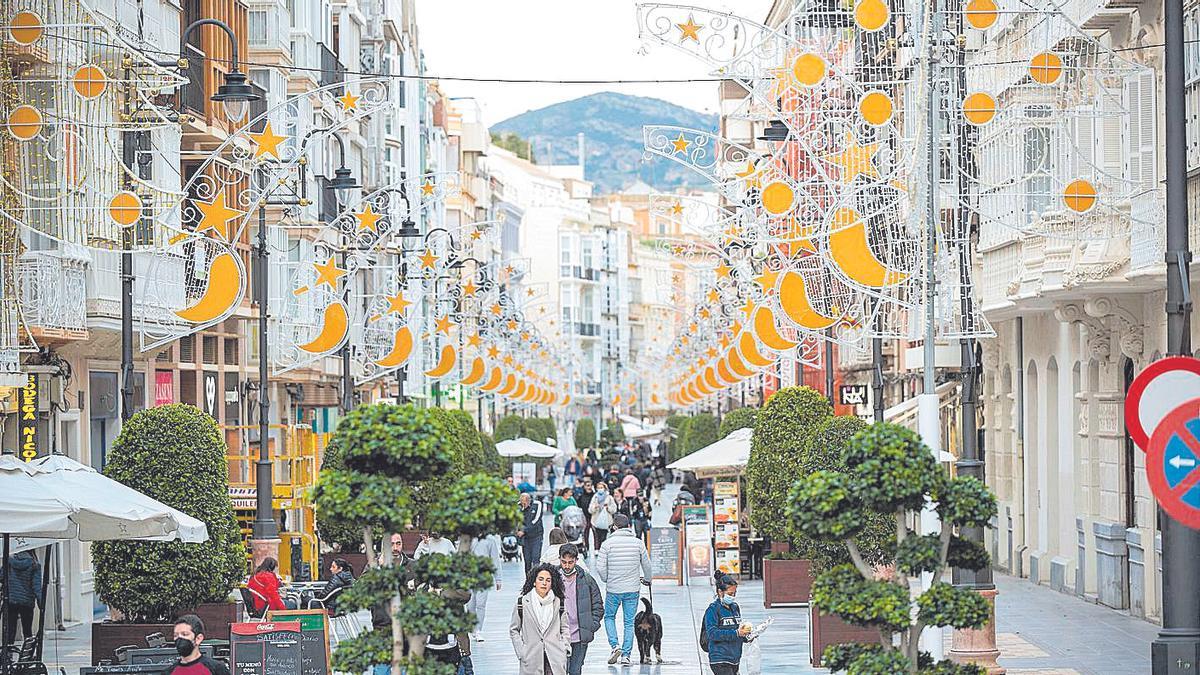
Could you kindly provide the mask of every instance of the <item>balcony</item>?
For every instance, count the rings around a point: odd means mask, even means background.
[[[340,84],[344,82],[346,68],[339,60],[336,54],[323,44],[319,45],[321,73],[318,86],[323,87]]]
[[[18,263],[19,285],[25,323],[35,341],[41,343],[51,340],[82,340],[88,338],[86,315],[86,277],[88,262],[86,258],[65,256],[57,251],[34,251],[23,254]]]
[[[594,268],[575,265],[560,265],[560,276],[564,278],[571,278],[593,282],[598,282],[600,275],[600,271]]]
[[[574,325],[574,334],[585,337],[598,337],[600,332],[599,324],[583,322],[576,322]]]

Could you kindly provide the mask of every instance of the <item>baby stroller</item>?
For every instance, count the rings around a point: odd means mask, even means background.
[[[582,545],[586,531],[587,523],[586,518],[581,508],[577,506],[570,506],[562,511],[561,518],[559,526],[566,535],[570,543],[578,545]]]
[[[510,533],[503,536],[501,540],[501,556],[503,562],[508,562],[517,559],[520,554],[520,548],[518,540],[515,534]]]

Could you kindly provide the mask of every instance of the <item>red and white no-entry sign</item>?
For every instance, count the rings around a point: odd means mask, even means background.
[[[1131,438],[1138,447],[1145,452],[1149,449],[1150,440],[1159,424],[1173,411],[1186,402],[1200,397],[1200,360],[1185,356],[1174,356],[1155,361],[1138,374],[1128,390],[1125,403],[1125,417],[1126,427]]]

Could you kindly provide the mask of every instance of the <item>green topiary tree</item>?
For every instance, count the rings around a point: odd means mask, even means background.
[[[667,427],[677,432],[681,429],[681,425],[688,419],[688,416],[680,414],[672,414],[667,417],[665,421]]]
[[[751,407],[743,407],[731,411],[724,416],[721,422],[719,434],[720,438],[724,438],[737,429],[747,428],[753,429],[759,408]]]
[[[577,450],[594,447],[597,442],[595,424],[591,418],[585,417],[577,421],[574,436],[575,446]]]
[[[719,426],[715,416],[707,413],[701,413],[692,417],[686,426],[687,432],[685,446],[683,450],[685,456],[703,448],[719,440]]]
[[[215,420],[198,409],[186,404],[172,404],[140,411],[124,424],[110,452],[104,473],[109,477],[206,523],[209,540],[203,543],[111,541],[92,544],[96,588],[103,602],[121,612],[127,622],[156,623],[167,621],[206,602],[222,602],[242,578],[246,568],[246,552],[228,494],[227,448]]]
[[[352,524],[339,517],[328,515],[324,511],[316,513],[316,524],[319,537],[322,543],[335,547],[339,552],[362,552],[363,540],[361,527]],[[321,471],[335,471],[345,469],[344,455],[336,442],[330,442],[323,450],[320,467]]]
[[[522,436],[524,432],[524,422],[522,418],[516,415],[507,415],[499,420],[496,425],[494,436],[497,443],[507,440],[511,440]]]
[[[524,420],[523,428],[525,437],[540,443],[546,444],[548,439],[554,439],[557,443],[557,431],[552,418],[531,417]]]
[[[684,457],[687,453],[689,427],[692,419],[691,417],[684,417],[676,422],[679,426],[675,427],[676,436],[670,447],[668,456],[670,461],[674,462]]]
[[[451,416],[433,409],[380,404],[357,407],[339,423],[334,440],[344,450],[345,468],[322,471],[313,495],[316,508],[328,517],[338,517],[361,527],[370,567],[339,600],[341,606],[351,610],[373,607],[391,601],[392,629],[376,629],[340,643],[335,662],[338,671],[361,672],[378,663],[391,663],[393,674],[454,672],[424,658],[426,635],[464,632],[473,621],[462,606],[471,591],[491,585],[494,571],[489,560],[469,554],[470,537],[485,532],[510,531],[519,520],[515,491],[500,479],[482,474],[452,475],[458,471],[453,464],[462,459],[464,441],[454,435],[461,431]],[[408,566],[378,565],[373,558],[373,527],[395,532],[405,527],[418,513],[419,504],[427,524],[459,539],[459,553],[452,556],[430,556]],[[390,547],[384,547],[384,555],[390,557]]]
[[[601,442],[606,446],[610,446],[624,441],[625,437],[622,423],[618,420],[608,420],[606,427],[601,433]]]
[[[940,581],[947,565],[978,571],[990,563],[984,547],[954,535],[956,527],[983,527],[996,513],[996,501],[983,483],[973,477],[950,477],[936,461],[931,452],[912,431],[893,424],[877,423],[854,434],[843,455],[844,473],[821,469],[794,482],[786,514],[792,527],[807,537],[845,545],[852,563],[834,566],[818,575],[811,592],[814,605],[855,625],[878,628],[881,643],[869,645],[840,645],[829,648],[824,655],[827,667],[854,673],[936,673],[940,675],[982,675],[983,668],[944,661],[936,663],[919,651],[919,636],[925,627],[981,628],[989,620],[989,601],[975,592]],[[896,552],[886,566],[871,565],[864,556],[859,542],[874,512],[892,515]],[[941,532],[919,535],[907,528],[912,513],[921,510],[927,500],[933,502],[941,521]],[[913,600],[923,573],[930,573],[936,582]]]
[[[776,541],[791,543],[793,532],[787,525],[786,508],[792,481],[801,474],[802,461],[813,437],[824,422],[832,416],[832,409],[826,397],[808,387],[789,387],[776,392],[759,411],[755,423],[751,451],[746,470],[747,484],[747,496],[752,522],[756,529]]]
[[[834,416],[826,420],[818,427],[805,452],[801,456],[798,476],[804,477],[820,469],[845,473],[844,455],[854,435],[866,428],[867,424],[856,416]],[[894,519],[891,513],[870,512],[863,529],[858,538],[858,545],[863,558],[870,564],[881,564],[889,560],[894,550]],[[791,538],[800,557],[811,561],[815,571],[827,570],[835,565],[851,562],[851,558],[845,544],[807,537],[800,533],[795,533]]]
[[[495,441],[488,434],[480,433],[481,444],[484,456],[484,465],[487,473],[496,477],[503,478],[509,475],[509,469],[506,464],[507,460],[498,453]]]

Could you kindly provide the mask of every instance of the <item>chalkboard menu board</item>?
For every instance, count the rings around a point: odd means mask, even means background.
[[[681,574],[680,531],[674,527],[652,527],[648,534],[648,543],[653,579],[670,579],[680,581]]]
[[[236,623],[231,626],[231,675],[295,675],[301,672],[301,624],[297,621],[286,622]]]
[[[330,661],[330,646],[327,611],[323,609],[311,610],[284,610],[267,612],[266,619],[272,621],[296,621],[300,623],[301,639],[301,664],[300,675],[327,675],[331,672]]]

